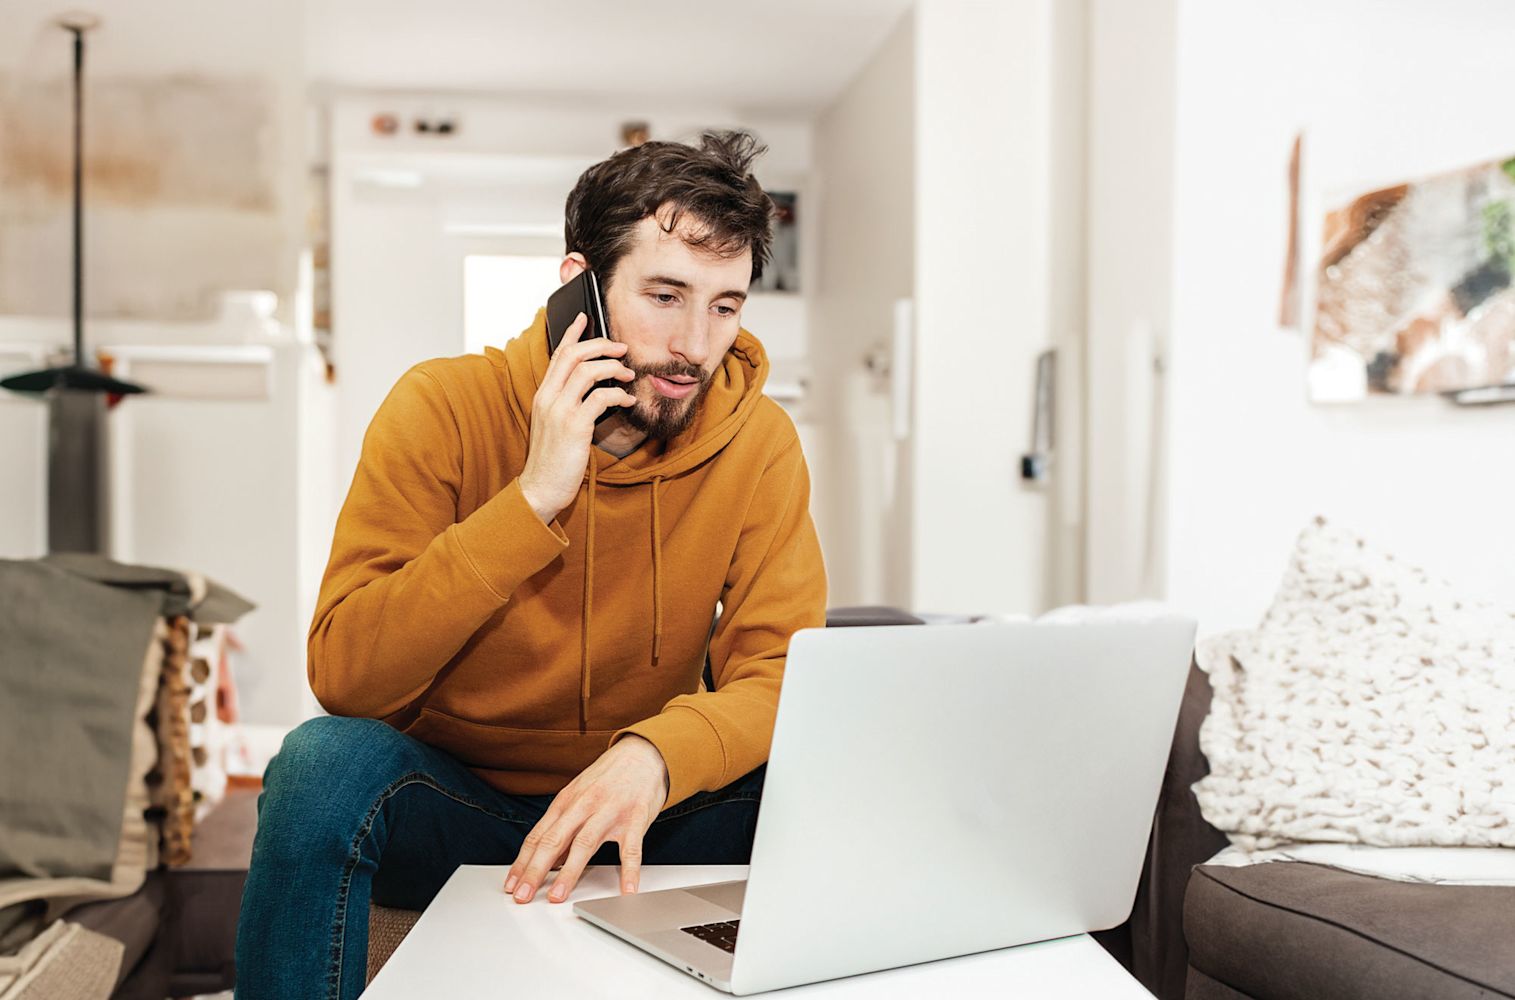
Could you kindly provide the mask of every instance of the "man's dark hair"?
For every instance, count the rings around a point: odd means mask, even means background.
[[[773,203],[750,172],[751,163],[766,150],[751,134],[737,131],[705,132],[698,148],[683,143],[654,141],[619,152],[584,171],[568,197],[565,210],[565,252],[581,252],[606,287],[619,261],[630,250],[634,230],[643,218],[655,216],[665,231],[673,234],[685,214],[696,222],[683,242],[731,258],[750,248],[752,255],[752,280],[757,281],[769,259],[772,234]]]

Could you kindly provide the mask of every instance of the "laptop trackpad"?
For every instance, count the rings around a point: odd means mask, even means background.
[[[689,887],[685,891],[693,895],[739,914],[741,911],[747,883],[743,880],[702,886]]]

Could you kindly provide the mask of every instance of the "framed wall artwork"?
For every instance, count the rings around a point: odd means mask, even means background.
[[[1386,185],[1327,195],[1314,216],[1302,222],[1317,238],[1304,244],[1316,248],[1315,256],[1303,256],[1303,284],[1313,288],[1312,307],[1299,316],[1309,339],[1308,383],[1312,401],[1347,402],[1373,395],[1451,394],[1515,383],[1515,155]],[[1284,312],[1289,313],[1290,282],[1286,282]]]

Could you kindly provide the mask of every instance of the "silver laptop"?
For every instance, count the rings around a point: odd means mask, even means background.
[[[1195,624],[1186,618],[1139,622],[975,624],[802,630],[791,639],[748,880],[576,903],[576,914],[721,990],[744,995],[1109,928],[1123,922],[1131,908],[1193,647]]]

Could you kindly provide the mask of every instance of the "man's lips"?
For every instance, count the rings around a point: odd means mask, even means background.
[[[698,380],[686,382],[678,382],[658,376],[651,376],[652,383],[657,391],[665,397],[679,399],[686,398],[699,388]]]

